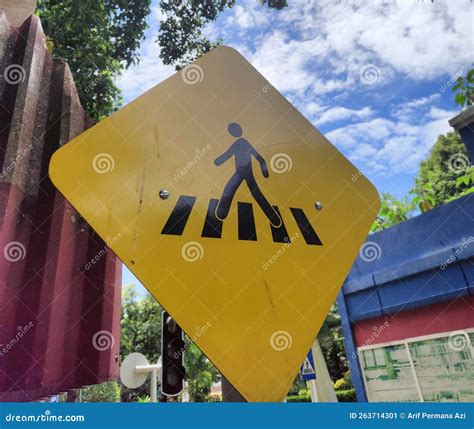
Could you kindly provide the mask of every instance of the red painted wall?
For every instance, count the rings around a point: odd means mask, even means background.
[[[373,318],[357,322],[353,324],[353,329],[354,339],[357,347],[377,344],[433,334],[466,329],[467,328],[474,328],[474,296],[468,296],[456,299],[418,308],[414,310],[403,311],[387,316]]]
[[[121,266],[102,241],[55,189],[48,177],[49,160],[55,150],[92,125],[81,107],[73,79],[67,64],[52,58],[47,50],[43,33],[38,17],[31,17],[19,28],[11,28],[5,15],[0,10],[0,59],[0,119],[0,392],[0,401],[29,401],[74,388],[118,378],[119,328],[121,296]],[[89,268],[87,262],[98,255],[98,261]],[[17,74],[8,74],[14,66]]]

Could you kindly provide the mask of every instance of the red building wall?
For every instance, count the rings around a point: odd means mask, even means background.
[[[474,296],[465,296],[449,301],[445,301],[416,309],[403,311],[386,316],[378,317],[359,321],[353,324],[353,333],[355,342],[357,347],[367,346],[440,333],[462,330],[469,328],[474,328]]]
[[[118,378],[119,328],[121,296],[121,265],[100,239],[55,189],[48,177],[48,163],[53,152],[92,124],[81,107],[72,75],[66,63],[53,59],[48,52],[39,19],[33,15],[19,28],[11,27],[5,14],[0,10],[0,198],[0,401],[29,401],[77,387]],[[94,264],[87,264],[93,257],[98,261]]]

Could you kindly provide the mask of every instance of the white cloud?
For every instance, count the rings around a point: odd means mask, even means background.
[[[158,23],[161,21],[165,20],[166,16],[166,14],[164,13],[158,3],[157,5],[152,5],[151,10],[152,19],[154,20],[154,23]]]
[[[268,22],[268,9],[261,7],[258,3],[254,1],[251,5],[247,4],[246,7],[239,5],[235,6],[233,15],[229,16],[227,20],[227,24],[231,27],[236,25],[242,29],[248,29],[253,28],[264,25]]]
[[[220,37],[244,53],[250,60],[280,91],[300,97],[307,96],[324,101],[328,94],[360,89],[370,91],[392,81],[398,72],[410,79],[431,79],[457,71],[472,60],[472,4],[467,2],[416,2],[410,1],[388,2],[342,2],[301,0],[289,2],[289,7],[279,11],[260,5],[254,0],[246,0],[227,12],[221,19],[207,26],[205,33],[213,39]],[[134,97],[173,72],[172,68],[164,66],[158,58],[159,49],[155,42],[157,28],[163,14],[155,1],[152,9],[150,31],[142,49],[142,63],[126,72],[118,81],[127,99]],[[375,85],[362,86],[359,77],[361,69],[370,64],[380,69],[380,76]]]
[[[431,106],[428,113],[429,117],[433,119],[445,119],[446,117],[446,111],[443,109],[438,108],[433,106]],[[460,112],[450,111],[451,117],[452,117],[458,114]]]
[[[320,113],[326,109],[326,107],[320,104],[313,101],[303,105],[304,109],[303,109],[305,113],[309,116]]]
[[[117,79],[116,84],[121,90],[125,102],[129,102],[136,98],[174,73],[174,68],[170,66],[165,66],[159,57],[159,47],[151,40],[146,40],[141,51],[146,53],[141,56],[141,61],[136,65],[132,66],[127,70]]]
[[[407,121],[414,115],[419,115],[420,112],[429,106],[440,98],[440,94],[432,94],[432,95],[412,100],[408,102],[402,103],[397,104],[392,110],[391,114],[398,119]]]
[[[289,92],[293,92],[301,95],[319,80],[314,75],[309,66],[309,61],[314,54],[324,56],[326,51],[323,40],[316,44],[314,40],[304,40],[304,41],[293,39],[284,31],[275,31],[264,40],[250,59],[251,63],[280,91]]]
[[[448,82],[448,76],[467,69],[467,64],[472,63],[472,3],[463,0],[455,2],[422,2],[410,1],[382,2],[291,0],[288,8],[278,11],[258,4],[257,0],[245,0],[223,14],[205,29],[205,34],[213,40],[220,37],[247,57],[258,70],[300,110],[318,126],[343,121],[344,125],[326,134],[360,169],[369,164],[369,174],[395,178],[401,174],[410,176],[435,142],[438,135],[450,130],[447,120],[457,113],[442,105],[441,87]],[[155,0],[147,37],[141,49],[141,63],[129,69],[117,82],[127,100],[133,99],[174,72],[172,67],[164,66],[159,58],[159,47],[155,42],[159,19],[163,16]],[[364,84],[361,80],[361,71],[369,65],[374,67],[377,77],[374,83]],[[439,78],[440,94],[423,95],[423,89],[433,82]],[[418,96],[401,102],[397,98],[409,96],[410,91],[398,91],[406,82],[410,88],[416,86]]]
[[[159,57],[160,51],[158,44],[156,43],[156,39],[159,26],[159,22],[163,17],[161,10],[158,6],[154,6],[148,20],[150,29],[146,33],[146,37],[140,48],[140,61],[137,65],[133,65],[128,69],[117,79],[115,83],[121,90],[125,103],[129,102],[136,98],[174,73],[174,67],[164,65]]]
[[[320,2],[317,19],[323,21],[322,28],[328,42],[339,55],[348,56],[356,62],[360,54],[373,58],[374,62],[387,65],[413,79],[428,79],[453,71],[471,59],[472,51],[472,4],[463,1],[455,2],[439,2],[431,3],[425,2],[400,1],[396,2],[362,2],[352,3],[352,7],[345,2]]]
[[[359,73],[362,68],[370,64],[379,68],[380,75],[376,85],[364,89],[369,90],[393,80],[398,73],[407,78],[417,80],[427,80],[455,72],[472,60],[472,4],[466,1],[452,2],[419,2],[409,1],[387,2],[345,2],[298,0],[289,3],[289,7],[280,11],[271,10],[253,0],[248,0],[235,8],[226,20],[226,25],[222,32],[223,37],[239,34],[233,39],[244,38],[253,53],[250,60],[279,90],[293,92],[300,96],[307,91],[314,96],[340,91],[360,82]]]
[[[423,114],[411,116],[411,121],[397,119],[378,118],[344,126],[332,131],[327,134],[328,139],[342,149],[357,166],[368,173],[369,177],[381,171],[385,176],[392,176],[402,173],[415,173],[420,161],[425,158],[438,136],[452,130],[447,121],[457,113],[435,107],[431,107],[428,111]],[[412,105],[420,104],[420,100],[411,100]]]
[[[373,110],[369,107],[365,107],[361,109],[357,110],[350,109],[343,107],[334,107],[327,110],[318,117],[315,121],[315,125],[321,125],[327,123],[343,120],[356,119],[367,119],[373,115]]]
[[[370,121],[360,122],[342,127],[327,133],[327,137],[332,141],[344,148],[353,148],[360,142],[364,141],[371,142],[375,142],[388,137],[393,133],[393,122],[387,119],[381,118],[376,118]]]

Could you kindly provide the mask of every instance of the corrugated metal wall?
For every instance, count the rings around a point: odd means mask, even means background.
[[[0,164],[1,169],[0,182],[0,401],[27,401],[80,386],[96,383],[118,377],[118,370],[121,266],[113,254],[107,251],[103,242],[54,188],[48,177],[48,166],[51,155],[56,149],[92,125],[80,105],[72,75],[66,63],[52,58],[48,52],[39,18],[32,16],[19,28],[11,27],[4,12],[0,10]],[[88,264],[93,259],[97,262]]]

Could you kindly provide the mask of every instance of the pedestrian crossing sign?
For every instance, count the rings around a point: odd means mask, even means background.
[[[236,50],[223,46],[213,50],[60,148],[52,157],[49,174],[54,184],[230,382],[248,401],[279,401],[283,399],[355,259],[379,208],[379,198],[372,184]]]
[[[301,367],[301,374],[304,381],[316,380],[316,374],[312,350],[310,349],[306,356],[302,366]]]

